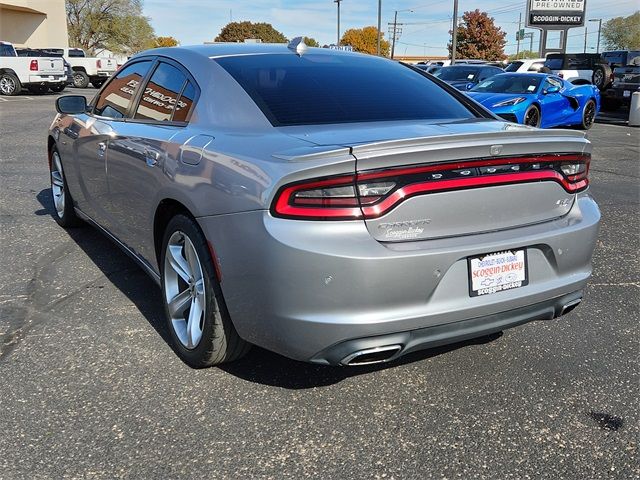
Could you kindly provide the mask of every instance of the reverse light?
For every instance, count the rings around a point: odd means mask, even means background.
[[[29,71],[38,71],[39,67],[38,62],[39,61],[34,59],[30,61]]]
[[[312,220],[345,220],[377,218],[387,213],[410,197],[431,193],[511,184],[550,181],[558,183],[569,193],[576,193],[588,187],[588,175],[590,155],[580,154],[547,155],[512,157],[495,157],[444,163],[391,168],[379,170],[359,172],[354,175],[345,175],[307,180],[286,185],[278,190],[270,212],[278,217]]]
[[[493,105],[493,107],[508,106],[516,105],[526,100],[526,98],[524,97],[515,97],[517,98],[513,98],[499,102]]]

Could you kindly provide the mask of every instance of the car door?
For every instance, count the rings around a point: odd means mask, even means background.
[[[74,151],[77,180],[81,194],[77,199],[80,210],[106,229],[112,231],[116,222],[109,212],[109,191],[106,177],[108,146],[123,124],[138,87],[152,65],[152,60],[134,62],[115,75],[95,99],[90,113],[76,116],[73,124],[64,129],[64,134],[74,139]]]
[[[111,216],[116,219],[115,232],[128,248],[147,261],[151,267],[155,262],[155,251],[153,241],[153,223],[158,194],[165,180],[165,164],[168,156],[175,158],[179,150],[179,145],[173,145],[172,138],[186,127],[196,96],[196,84],[185,69],[171,60],[165,59],[157,62],[148,80],[140,91],[131,112],[131,118],[119,126],[116,136],[108,142],[107,179],[109,190],[109,208]]]
[[[563,94],[564,88],[564,84],[561,79],[552,77],[547,77],[543,83],[540,97],[542,126],[545,127],[561,124],[567,115],[567,109],[571,109],[569,100]],[[547,93],[550,87],[557,87],[560,91],[552,93]]]

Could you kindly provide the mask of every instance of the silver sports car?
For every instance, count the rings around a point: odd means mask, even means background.
[[[65,228],[85,221],[100,229],[136,260],[162,288],[167,321],[176,353],[190,366],[203,367],[240,358],[252,343],[295,359],[330,365],[358,365],[392,360],[412,351],[489,334],[530,321],[560,317],[580,303],[588,277],[601,214],[587,191],[591,145],[582,132],[563,130],[543,130],[505,123],[455,89],[417,69],[382,58],[307,47],[298,40],[289,45],[223,44],[155,49],[134,56],[101,89],[88,106],[83,96],[59,97],[47,144],[56,221]]]

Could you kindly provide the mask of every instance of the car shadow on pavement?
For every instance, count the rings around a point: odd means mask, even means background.
[[[305,389],[333,385],[347,378],[375,372],[429,359],[466,346],[487,343],[498,339],[502,334],[498,333],[492,335],[444,346],[412,353],[392,362],[372,365],[348,367],[338,367],[319,365],[293,360],[258,347],[253,347],[245,357],[232,363],[222,365],[217,368],[241,379],[259,384],[289,389]],[[160,289],[146,273],[114,243],[95,228],[87,225],[65,230],[71,239],[76,243],[114,286],[124,293],[172,350],[171,338],[165,323]],[[39,216],[49,215],[54,218],[54,213],[50,189],[44,189],[36,197],[43,208],[33,213]],[[176,355],[175,361],[180,361]]]

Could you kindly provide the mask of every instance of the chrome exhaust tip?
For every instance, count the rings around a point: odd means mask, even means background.
[[[402,345],[389,345],[387,346],[383,346],[360,350],[352,353],[344,358],[341,362],[341,364],[346,366],[367,365],[386,362],[391,360],[402,349]]]
[[[583,298],[579,298],[575,300],[574,300],[563,306],[559,316],[562,316],[567,314],[577,307],[581,302]]]

